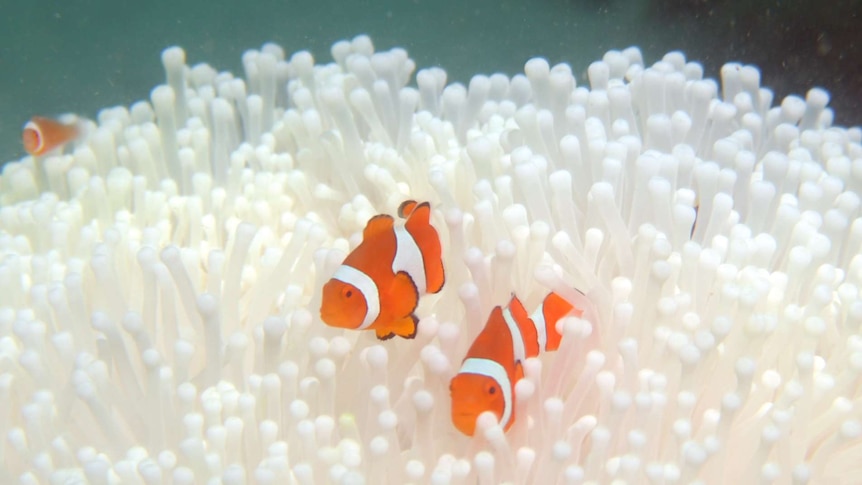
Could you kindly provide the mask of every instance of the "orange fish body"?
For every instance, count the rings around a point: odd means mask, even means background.
[[[363,241],[349,254],[330,280],[324,285],[320,315],[325,324],[336,327],[355,329],[374,329],[378,338],[385,340],[397,335],[406,338],[415,338],[418,320],[414,313],[420,297],[425,294],[440,292],[445,280],[439,236],[430,222],[430,204],[405,201],[398,209],[399,216],[406,219],[403,226],[396,226],[392,217],[383,213],[370,219],[363,232]]]
[[[481,413],[489,411],[495,414],[504,431],[510,428],[515,419],[514,398],[514,387],[518,380],[523,377],[522,363],[524,359],[537,356],[542,351],[553,351],[559,347],[561,336],[556,329],[556,321],[570,314],[579,316],[583,313],[554,292],[548,294],[538,309],[530,316],[518,298],[513,296],[506,308],[498,306],[493,309],[486,324],[469,349],[458,373],[452,379],[450,384],[452,421],[456,428],[464,434],[471,436],[475,433],[476,420]]]
[[[78,136],[79,131],[76,125],[72,124],[65,124],[55,120],[39,116],[35,116],[23,126],[22,141],[25,149],[30,155],[38,156],[53,150],[65,144]]]

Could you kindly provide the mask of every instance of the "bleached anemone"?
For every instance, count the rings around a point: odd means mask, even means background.
[[[365,36],[333,45],[331,64],[317,64],[307,51],[286,57],[275,44],[243,55],[244,80],[202,64],[187,68],[183,51],[175,47],[163,52],[168,84],[154,88],[149,101],[103,110],[67,154],[9,163],[0,184],[0,413],[2,481],[25,483],[492,483],[505,480],[536,483],[823,483],[861,473],[862,276],[860,198],[862,183],[862,130],[834,127],[823,89],[785,98],[776,108],[755,67],[725,64],[720,87],[678,51],[647,68],[636,48],[610,52],[588,68],[589,88],[577,85],[570,66],[532,58],[519,76],[475,75],[468,85],[448,84],[441,68],[420,70],[410,88],[414,63],[402,48],[376,53]],[[418,337],[378,342],[371,333],[329,328],[319,320],[320,290],[374,213],[391,213],[406,198],[432,201],[448,278],[442,293],[422,299]],[[532,309],[551,288],[587,310],[583,319],[563,318],[561,350],[529,360],[516,390],[517,421],[508,433],[481,416],[477,437],[464,437],[450,425],[448,383],[494,304],[504,304],[513,291]]]

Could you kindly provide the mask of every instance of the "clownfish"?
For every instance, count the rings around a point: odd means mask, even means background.
[[[409,199],[399,206],[398,216],[407,220],[403,225],[395,225],[393,217],[383,213],[370,219],[363,232],[363,240],[346,258],[323,288],[320,315],[325,324],[335,327],[354,329],[373,329],[379,339],[386,340],[396,335],[410,339],[416,336],[418,319],[414,313],[420,297],[426,294],[440,292],[445,282],[440,240],[437,232],[430,222],[431,209],[428,202],[418,203]]]
[[[459,371],[450,381],[451,415],[454,426],[468,436],[474,435],[477,417],[485,411],[494,412],[504,432],[510,428],[515,419],[514,392],[515,385],[523,376],[522,362],[527,358],[537,356],[540,351],[553,351],[559,348],[561,335],[556,329],[557,321],[570,314],[581,316],[583,312],[552,291],[530,316],[518,298],[513,295],[507,307],[495,306],[484,327],[470,347],[462,363]]]
[[[38,156],[55,149],[67,143],[77,137],[79,133],[78,127],[74,124],[65,124],[52,119],[38,116],[34,116],[23,126],[22,139],[25,150],[31,155]]]

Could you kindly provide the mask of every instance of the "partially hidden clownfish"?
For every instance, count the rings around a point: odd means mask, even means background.
[[[404,338],[414,338],[417,331],[418,318],[414,313],[420,297],[426,294],[439,292],[443,287],[445,279],[438,233],[430,223],[431,208],[428,202],[418,203],[409,199],[399,206],[398,215],[406,220],[403,225],[396,225],[392,215],[380,214],[370,219],[363,232],[363,240],[346,258],[323,288],[322,301],[320,312],[321,318],[326,324],[335,327],[354,329],[373,329],[379,339],[384,340],[397,335]]]
[[[63,145],[76,138],[79,134],[79,130],[76,124],[68,124],[48,118],[38,116],[34,116],[23,126],[22,139],[25,150],[31,155],[38,156],[53,150]]]
[[[454,426],[468,436],[474,435],[477,417],[487,410],[495,414],[501,427],[507,432],[515,420],[514,397],[515,384],[523,377],[522,362],[527,358],[536,356],[542,351],[552,351],[558,349],[562,336],[556,329],[556,323],[562,318],[571,314],[580,317],[583,311],[575,307],[556,293],[550,292],[539,307],[530,316],[519,299],[513,295],[507,307],[495,306],[484,327],[470,347],[462,363],[459,371],[450,381],[451,415]]]

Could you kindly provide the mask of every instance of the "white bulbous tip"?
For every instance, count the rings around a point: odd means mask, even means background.
[[[822,88],[816,87],[809,90],[806,94],[805,101],[809,106],[822,109],[826,107],[830,100],[830,95],[828,91]]]
[[[178,46],[172,46],[163,50],[161,56],[163,64],[167,67],[170,66],[180,66],[185,64],[186,60],[186,55],[184,49]]]
[[[368,349],[366,355],[366,359],[369,365],[373,368],[381,369],[385,367],[388,361],[388,353],[386,349],[381,345],[375,345]]]

